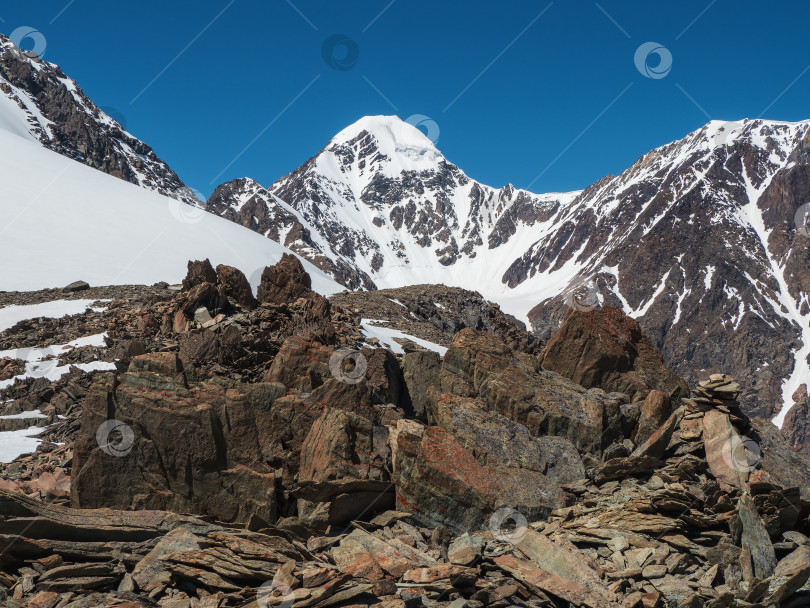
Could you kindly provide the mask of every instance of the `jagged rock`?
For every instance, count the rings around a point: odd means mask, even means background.
[[[642,444],[637,447],[630,456],[641,459],[647,458],[654,459],[662,459],[671,441],[673,435],[681,419],[682,415],[682,411],[677,411],[672,413],[666,421]]]
[[[545,570],[536,566],[531,562],[508,555],[504,555],[493,560],[498,566],[531,588],[543,594],[547,593],[559,597],[568,602],[589,608],[618,608],[621,606],[612,597],[603,595],[573,581]]]
[[[266,521],[274,522],[276,513],[275,482],[272,470],[256,458],[260,452],[255,416],[244,395],[211,383],[188,389],[178,382],[178,376],[161,375],[160,371],[144,371],[148,368],[171,372],[171,364],[163,361],[156,368],[151,354],[133,359],[130,372],[123,374],[116,386],[100,381],[94,385],[84,403],[81,427],[75,443],[71,490],[72,503],[78,507],[153,508],[213,515],[222,521],[247,521],[254,513]],[[111,431],[119,428],[123,438],[117,446],[98,439]]]
[[[806,567],[810,562],[810,546],[804,545],[799,547],[788,555],[782,558],[778,563],[774,571],[774,576],[779,577],[790,577]]]
[[[296,256],[285,253],[277,264],[265,268],[261,277],[261,282],[258,288],[257,298],[259,302],[280,304],[292,302],[301,297],[307,298],[315,295],[311,288],[311,279],[298,258]]]
[[[429,420],[451,434],[483,465],[514,467],[542,473],[551,480],[560,484],[573,483],[585,478],[585,469],[577,449],[566,439],[550,436],[532,437],[526,427],[494,412],[488,412],[481,401],[447,394],[439,395],[437,389],[433,388],[428,392],[428,408]]]
[[[248,310],[254,310],[258,305],[258,301],[253,295],[251,287],[246,277],[242,271],[230,266],[219,264],[216,269],[216,273],[219,283],[223,287],[225,295],[231,298],[242,307]]]
[[[371,580],[380,580],[387,574],[397,578],[401,577],[408,571],[418,566],[428,566],[435,563],[434,559],[396,539],[386,542],[360,529],[354,531],[340,542],[340,544],[332,549],[331,554],[337,567],[342,573]]]
[[[485,538],[480,536],[465,534],[455,539],[448,547],[448,559],[451,563],[466,566],[473,564],[478,560],[480,556],[485,543]]]
[[[314,527],[324,529],[329,525],[344,524],[367,513],[373,508],[380,510],[389,506],[383,495],[387,493],[393,498],[393,484],[383,484],[386,489],[382,492],[374,491],[374,487],[353,482],[366,480],[379,481],[388,481],[388,474],[384,467],[385,463],[374,449],[374,427],[369,420],[353,413],[327,408],[312,426],[301,448],[301,458],[299,477],[299,484],[331,482],[330,501],[316,502],[303,499],[298,499],[298,516]]]
[[[402,358],[402,371],[406,389],[408,403],[404,404],[407,409],[412,409],[414,414],[420,419],[424,419],[428,388],[438,385],[441,366],[441,358],[436,352],[427,350],[418,350],[411,352],[407,352]]]
[[[665,367],[660,353],[641,330],[637,322],[623,313],[620,309],[606,307],[586,312],[572,309],[559,330],[549,340],[541,355],[541,362],[544,368],[554,371],[587,388],[599,387],[608,392],[615,391],[626,393],[635,401],[644,399],[651,389],[659,390],[674,398],[688,396],[687,384]]]
[[[285,340],[267,372],[264,382],[278,382],[287,387],[308,393],[322,384],[333,375],[329,363],[334,350],[318,342],[305,340],[298,336],[291,336]]]
[[[209,260],[206,259],[201,261],[188,261],[188,267],[187,274],[182,283],[183,291],[189,291],[193,288],[198,286],[204,283],[208,283],[214,285],[217,283],[217,274]]]
[[[583,452],[597,453],[612,442],[611,432],[604,426],[615,427],[614,434],[619,434],[619,403],[596,393],[588,392],[557,374],[540,369],[536,359],[527,355],[513,353],[498,337],[465,328],[455,336],[452,346],[444,356],[439,387],[440,392],[466,397],[477,397],[490,409],[522,424],[535,436],[552,435],[566,438]]]
[[[183,551],[198,550],[200,546],[200,538],[186,528],[179,527],[165,535],[145,557],[137,563],[132,573],[133,580],[138,585],[139,589],[149,594],[165,589],[171,583],[171,568],[162,560],[166,556]]]
[[[770,538],[751,497],[747,494],[742,494],[738,504],[738,511],[742,526],[742,545],[750,554],[752,560],[755,576],[760,580],[768,578],[772,575],[777,564],[774,550]]]

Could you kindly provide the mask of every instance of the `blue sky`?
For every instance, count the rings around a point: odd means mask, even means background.
[[[7,35],[22,25],[38,29],[46,39],[45,59],[59,64],[99,106],[114,108],[126,119],[128,130],[151,145],[189,185],[208,195],[219,182],[247,175],[267,186],[311,157],[339,130],[367,114],[425,115],[435,122],[440,150],[470,176],[495,187],[510,183],[539,192],[581,189],[609,173],[619,173],[645,152],[680,137],[713,119],[733,120],[745,117],[791,120],[810,119],[810,55],[806,41],[810,2],[711,0],[654,3],[629,0],[508,2],[432,2],[397,0],[330,2],[307,0],[211,0],[123,3],[84,0],[0,4],[0,31]],[[663,47],[638,64],[656,78],[645,77],[635,64],[636,49],[651,41]],[[324,56],[324,42],[339,33],[344,41]],[[666,75],[656,73],[661,53],[673,59]]]

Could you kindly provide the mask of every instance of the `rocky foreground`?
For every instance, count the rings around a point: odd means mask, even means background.
[[[381,608],[582,607],[810,606],[810,465],[766,419],[748,419],[738,398],[746,388],[719,373],[691,388],[668,369],[637,323],[614,308],[570,312],[560,330],[542,345],[516,321],[468,292],[437,287],[323,297],[311,291],[309,278],[294,257],[266,269],[255,297],[241,271],[194,261],[182,286],[95,288],[80,293],[107,306],[68,318],[24,321],[0,334],[3,349],[46,348],[104,332],[106,343],[56,353],[60,365],[107,361],[116,369],[87,374],[75,367],[57,380],[25,377],[25,362],[13,356],[0,360],[0,380],[18,379],[0,392],[0,430],[18,430],[31,423],[19,414],[37,410],[44,441],[35,452],[0,468],[0,594],[4,606],[37,608],[160,607],[172,608],[377,606]],[[398,356],[362,332],[361,319],[393,317],[404,307],[413,323],[398,320],[398,329],[447,349],[429,349],[403,338]],[[30,294],[4,294],[4,303],[29,304]]]

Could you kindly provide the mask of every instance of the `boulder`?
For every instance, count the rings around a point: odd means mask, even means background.
[[[730,421],[728,414],[717,410],[710,410],[705,413],[703,420],[703,434],[706,456],[711,472],[721,485],[727,489],[745,487],[748,477],[748,460],[741,453],[746,448]]]
[[[318,487],[319,493],[328,493],[328,500],[314,501],[301,498],[298,502],[298,516],[314,527],[325,529],[328,525],[345,524],[364,515],[372,509],[381,510],[393,505],[393,484],[384,484],[382,492],[376,491],[379,484],[359,484],[358,481],[388,481],[389,477],[384,467],[386,461],[374,450],[374,427],[369,420],[353,413],[327,408],[314,423],[302,445],[298,489],[292,493],[301,495],[301,487]]]
[[[738,504],[738,513],[742,527],[742,548],[750,553],[756,579],[762,580],[770,577],[774,573],[777,563],[774,549],[766,529],[758,513],[753,500],[749,494],[742,494]]]
[[[480,400],[445,394],[440,396],[436,388],[429,390],[428,411],[431,423],[441,427],[453,436],[484,466],[490,465],[519,468],[542,473],[551,480],[560,484],[574,483],[585,478],[585,469],[578,451],[571,442],[561,437],[548,436],[532,437],[527,428],[495,412],[489,412]]]
[[[540,355],[543,368],[554,371],[586,388],[599,387],[608,392],[617,391],[625,393],[634,401],[644,400],[651,390],[658,390],[673,398],[686,397],[689,393],[687,383],[665,367],[660,351],[653,346],[636,321],[617,308],[604,307],[589,311],[570,310],[560,329],[551,337]]]
[[[379,580],[389,576],[399,579],[407,572],[418,566],[430,566],[436,562],[433,558],[407,545],[398,539],[392,539],[387,542],[361,529],[357,529],[342,540],[340,544],[332,549],[331,554],[335,564],[341,573],[370,580]]]
[[[183,290],[188,291],[195,287],[204,283],[208,283],[214,285],[217,283],[217,275],[209,260],[207,259],[200,261],[189,261],[187,267],[187,274],[182,283]]]
[[[333,375],[329,363],[334,350],[317,341],[308,341],[294,334],[285,340],[265,376],[265,382],[279,382],[288,388],[308,393],[322,384]]]
[[[258,301],[253,295],[251,287],[246,277],[242,271],[230,266],[219,264],[216,269],[216,275],[220,284],[223,288],[225,295],[229,297],[242,307],[248,310],[254,310],[258,305]]]
[[[63,292],[77,292],[86,290],[90,288],[90,286],[87,282],[83,281],[76,281],[69,284],[63,288]]]
[[[301,297],[308,298],[315,294],[311,288],[311,279],[298,258],[294,255],[285,253],[277,264],[265,268],[261,276],[261,282],[258,288],[257,297],[259,302],[279,304],[294,302]]]

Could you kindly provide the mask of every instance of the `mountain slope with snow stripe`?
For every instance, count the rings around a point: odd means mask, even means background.
[[[84,280],[94,285],[129,284],[149,284],[161,281],[179,282],[185,275],[187,260],[209,258],[214,265],[222,263],[240,268],[256,284],[261,269],[278,261],[287,248],[226,220],[172,199],[122,181],[55,153],[6,130],[0,129],[0,183],[4,184],[0,204],[0,258],[8,261],[0,275],[0,290],[32,290],[65,285],[76,280]],[[306,261],[316,291],[328,294],[343,288]]]
[[[0,35],[0,128],[39,142],[42,146],[126,181],[197,206],[202,205],[197,197],[150,147],[134,136],[90,100],[72,79],[65,75],[58,66],[21,51],[5,36]]]

